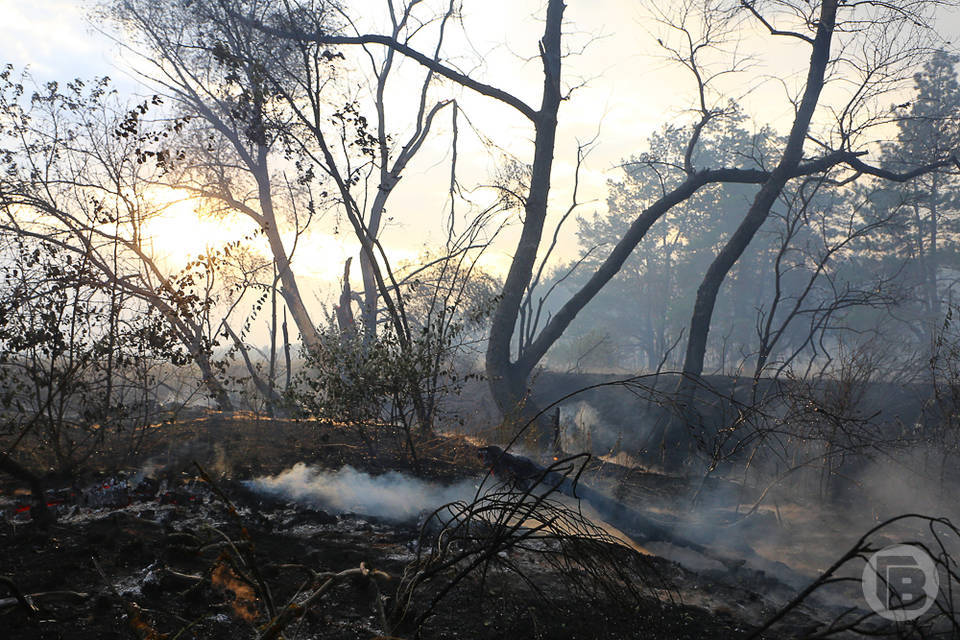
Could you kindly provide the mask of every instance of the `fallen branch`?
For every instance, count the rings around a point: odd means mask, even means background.
[[[360,576],[372,578],[379,577],[389,579],[390,575],[382,571],[367,568],[365,563],[361,563],[360,567],[346,570],[336,573],[318,574],[322,578],[326,578],[325,582],[303,601],[299,603],[289,603],[267,626],[257,640],[275,640],[289,624],[301,617],[316,604],[331,587],[338,581],[351,576]]]
[[[41,592],[5,598],[0,598],[0,610],[4,610],[18,605],[28,607],[28,612],[31,616],[40,614],[34,603],[45,601],[69,600],[75,603],[83,602],[91,595],[85,592],[67,591],[50,591],[48,592]]]
[[[142,616],[143,610],[137,603],[124,599],[119,593],[102,568],[95,558],[91,556],[91,561],[95,569],[100,576],[113,598],[121,603],[127,615],[127,623],[131,630],[142,640],[160,640],[161,636],[151,624],[144,620]]]
[[[205,576],[184,573],[167,568],[159,572],[160,581],[163,583],[182,587],[191,586],[204,580]]]
[[[603,520],[616,527],[637,543],[662,542],[689,549],[718,561],[728,568],[737,568],[744,564],[744,560],[717,554],[703,544],[689,539],[673,529],[669,524],[660,522],[640,511],[611,498],[580,482],[578,473],[572,478],[562,472],[585,454],[580,454],[554,464],[546,468],[525,457],[514,455],[496,446],[480,447],[478,455],[494,476],[504,479],[524,490],[534,489],[556,491],[578,500],[582,500],[594,508]],[[751,556],[755,555],[752,550],[747,549]]]
[[[0,576],[0,584],[5,584],[14,596],[9,600],[22,606],[29,616],[36,617],[39,615],[39,611],[33,603],[29,596],[24,596],[16,584],[11,578],[4,576]]]

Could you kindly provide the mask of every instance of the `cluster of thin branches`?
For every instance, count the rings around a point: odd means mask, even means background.
[[[472,501],[460,501],[444,505],[431,513],[422,528],[414,561],[409,564],[400,582],[392,614],[394,628],[410,624],[419,629],[442,600],[467,579],[479,581],[481,587],[496,572],[514,575],[548,606],[576,596],[588,600],[600,598],[635,610],[640,603],[676,602],[676,594],[645,557],[560,498],[557,488],[564,482],[576,483],[588,457],[577,456],[557,461],[530,483],[500,482],[492,486],[484,480]],[[550,583],[537,580],[537,571],[544,571]]]
[[[920,525],[925,531],[921,538],[902,543],[922,549],[932,560],[939,577],[938,595],[927,612],[913,620],[893,621],[883,617],[876,611],[854,606],[846,609],[808,637],[825,638],[854,634],[862,636],[908,638],[960,638],[960,614],[957,590],[960,586],[960,569],[957,559],[960,529],[947,519],[917,514],[904,514],[889,519],[875,526],[868,531],[812,583],[750,635],[748,640],[759,637],[779,623],[790,613],[828,585],[853,582],[861,586],[864,577],[876,567],[863,567],[873,554],[889,544],[887,536],[895,526]],[[878,572],[877,579],[886,584],[886,577]]]

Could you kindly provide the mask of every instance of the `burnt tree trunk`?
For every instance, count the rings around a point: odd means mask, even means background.
[[[730,270],[744,252],[769,215],[771,209],[802,160],[804,142],[823,87],[826,69],[829,63],[832,38],[836,22],[837,0],[829,0],[823,3],[816,35],[813,44],[804,93],[779,163],[761,187],[743,220],[708,269],[698,290],[690,325],[688,343],[681,377],[677,390],[677,410],[674,418],[667,423],[666,432],[661,440],[664,463],[674,468],[684,457],[681,443],[685,440],[680,432],[697,419],[694,403],[699,379],[702,374],[707,341],[718,292]]]
[[[545,31],[540,44],[541,58],[544,69],[544,86],[541,106],[534,116],[536,135],[530,187],[524,210],[525,216],[522,233],[504,284],[501,297],[493,314],[486,358],[486,371],[492,395],[506,420],[517,420],[520,426],[524,425],[538,413],[530,401],[528,390],[528,379],[533,367],[523,363],[511,362],[511,345],[523,296],[531,280],[546,218],[559,108],[562,97],[560,88],[562,15],[565,8],[563,0],[551,0],[548,4]],[[537,441],[548,446],[551,435],[548,430],[537,425]]]

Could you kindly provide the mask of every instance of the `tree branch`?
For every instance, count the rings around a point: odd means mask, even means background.
[[[504,103],[514,108],[530,120],[536,122],[539,118],[539,112],[519,98],[503,90],[476,80],[463,73],[441,63],[437,60],[414,49],[390,36],[379,34],[362,34],[355,36],[333,35],[320,32],[312,33],[288,27],[283,29],[266,25],[261,22],[231,11],[234,17],[263,32],[274,37],[302,42],[311,42],[324,45],[357,45],[376,44],[387,47],[413,60],[434,72],[463,86]]]

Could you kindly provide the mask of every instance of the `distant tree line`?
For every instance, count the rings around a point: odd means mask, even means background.
[[[804,183],[788,186],[754,240],[726,278],[714,314],[707,360],[710,371],[733,375],[773,375],[785,364],[800,363],[828,368],[840,342],[884,339],[900,353],[899,364],[918,355],[921,366],[929,358],[960,273],[956,166],[944,166],[901,184],[875,180],[841,185]],[[727,237],[732,233],[754,190],[742,185],[718,185],[701,191],[675,208],[666,223],[652,230],[607,288],[591,304],[589,317],[577,322],[559,350],[558,368],[583,356],[583,367],[634,371],[677,370],[684,364],[682,347],[700,278]],[[682,179],[683,132],[669,125],[650,137],[648,152],[623,161],[621,178],[611,181],[606,212],[578,219],[578,237],[584,253],[579,264],[558,268],[561,289],[579,286],[597,262],[597,249],[617,241],[646,203],[655,199],[664,187]],[[954,56],[937,50],[914,77],[913,97],[896,107],[895,139],[882,145],[881,166],[897,173],[925,166],[925,159],[951,156],[959,146],[960,94]],[[722,155],[754,159],[754,168],[765,166],[781,141],[769,128],[749,133],[740,110],[734,107],[729,118],[704,129],[694,160],[706,164],[723,164]]]

